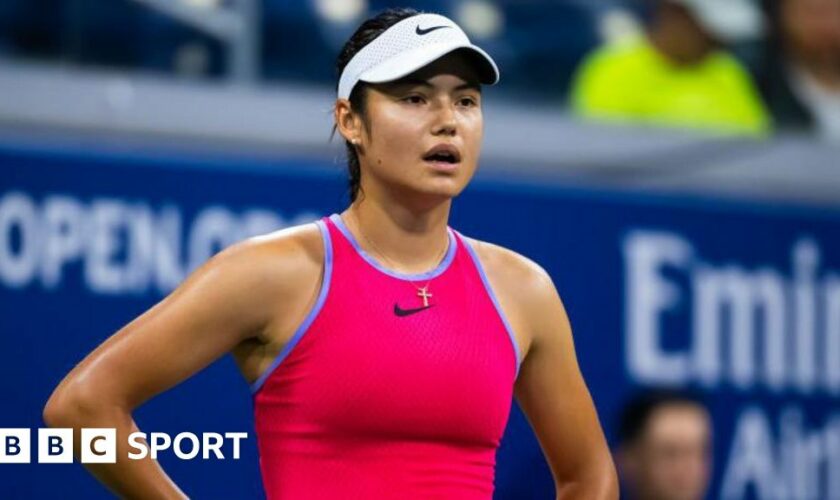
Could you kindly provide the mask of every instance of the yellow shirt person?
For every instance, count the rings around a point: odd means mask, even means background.
[[[602,47],[586,58],[575,77],[571,99],[572,108],[580,115],[591,118],[658,125],[697,128],[721,132],[760,134],[770,131],[770,119],[747,71],[730,55],[722,51],[713,51],[698,63],[690,65],[677,65],[658,52],[645,36]]]

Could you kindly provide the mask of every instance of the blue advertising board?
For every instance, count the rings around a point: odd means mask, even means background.
[[[840,498],[840,212],[658,195],[622,194],[483,177],[475,180],[453,204],[450,225],[466,235],[500,244],[528,256],[549,271],[570,315],[580,365],[608,436],[614,435],[616,413],[636,388],[664,385],[696,389],[706,396],[713,416],[715,465],[710,498]],[[191,271],[217,251],[238,240],[342,210],[348,201],[342,167],[302,157],[265,160],[2,146],[0,150],[0,344],[5,360],[0,366],[0,428],[32,430],[32,464],[0,464],[0,494],[3,498],[108,497],[79,464],[37,464],[36,437],[44,404],[59,380],[100,342],[165,296]],[[138,428],[170,433],[246,432],[239,459],[183,459],[164,453],[158,459],[174,480],[193,498],[262,498],[249,388],[228,356],[136,410]],[[515,405],[497,458],[496,499],[553,499],[553,481],[523,413]]]

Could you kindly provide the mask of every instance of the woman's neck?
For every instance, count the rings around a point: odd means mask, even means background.
[[[341,215],[346,224],[364,250],[378,259],[384,265],[398,272],[411,274],[429,271],[439,264],[443,257],[449,244],[447,228],[451,199],[422,210],[413,209],[399,203],[383,202],[374,198],[362,196],[354,202]]]

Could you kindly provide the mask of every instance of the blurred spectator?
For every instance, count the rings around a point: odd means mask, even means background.
[[[761,85],[776,124],[782,129],[816,133],[821,136],[836,141],[840,141],[840,0],[771,0],[767,6],[773,29],[768,55],[768,66]]]
[[[654,0],[652,18],[644,35],[605,45],[586,58],[577,72],[570,101],[575,111],[584,116],[662,125],[690,127],[729,132],[763,133],[769,129],[769,117],[748,72],[733,56],[722,50],[723,44],[760,35],[763,25],[760,10],[748,0]]]
[[[711,472],[711,452],[712,432],[710,415],[704,405],[692,396],[674,391],[650,391],[638,395],[624,407],[618,427],[619,441],[616,451],[616,459],[624,493],[630,500],[698,500],[703,498],[707,489]]]

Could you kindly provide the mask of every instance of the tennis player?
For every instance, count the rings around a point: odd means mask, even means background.
[[[550,277],[539,265],[508,249],[466,237],[447,225],[452,201],[466,186],[477,168],[483,131],[481,86],[495,84],[500,76],[493,60],[446,17],[398,8],[364,21],[338,56],[339,81],[334,113],[337,130],[347,142],[352,203],[342,213],[235,244],[209,260],[168,297],[117,332],[74,368],[55,390],[43,413],[48,425],[60,427],[112,427],[118,431],[118,458],[127,455],[126,435],[137,430],[131,411],[231,351],[252,389],[260,461],[266,496],[273,499],[492,499],[496,454],[514,395],[529,419],[553,473],[558,498],[618,498],[615,470],[591,400],[578,368],[568,318]],[[86,464],[90,471],[114,493],[131,498],[184,498],[184,494],[154,460],[118,460],[116,464]]]

